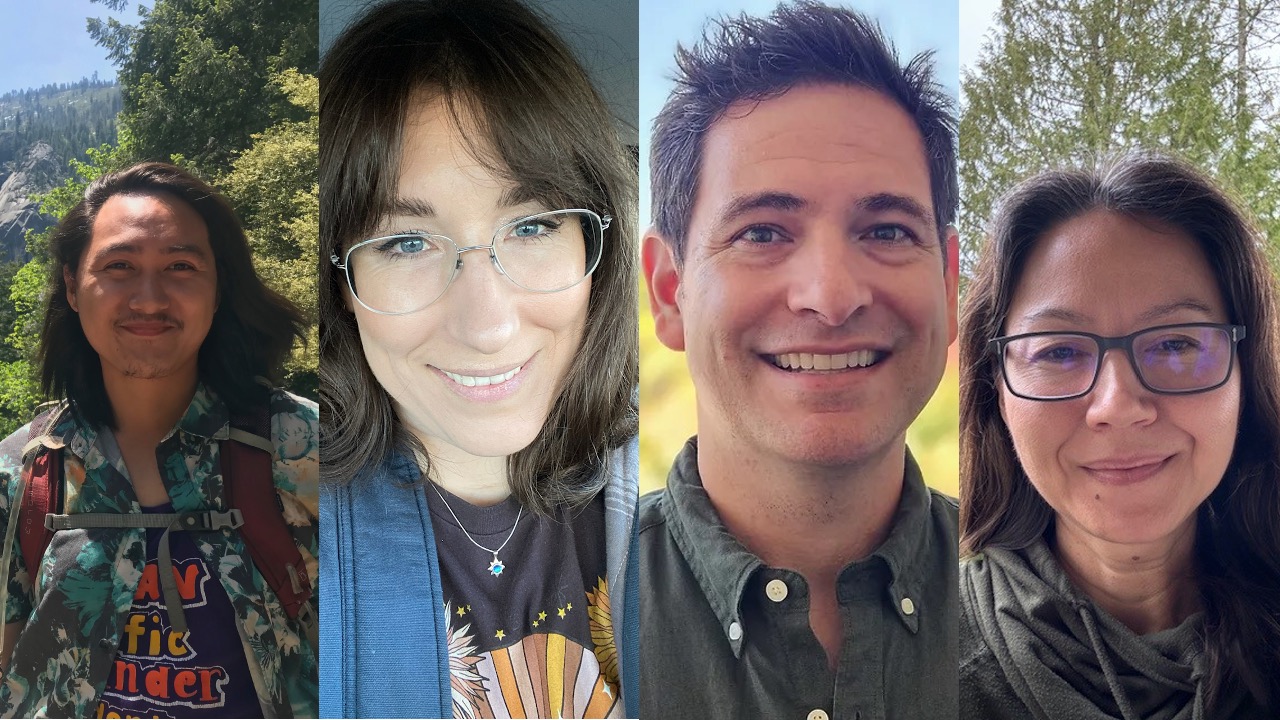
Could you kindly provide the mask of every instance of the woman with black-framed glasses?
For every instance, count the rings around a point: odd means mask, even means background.
[[[518,0],[396,0],[373,4],[334,41],[320,73],[321,546],[333,551],[320,573],[322,717],[635,717],[638,694],[638,553],[633,550],[638,477],[634,388],[637,382],[635,160],[622,143],[608,108],[547,18]],[[633,0],[616,0],[618,14],[635,13]]]
[[[1280,714],[1280,459],[1280,379],[1274,282],[1253,227],[1213,181],[1182,163],[1159,155],[1131,154],[1086,170],[1044,172],[1017,186],[1000,203],[961,318],[961,718],[1179,720],[1274,718]]]

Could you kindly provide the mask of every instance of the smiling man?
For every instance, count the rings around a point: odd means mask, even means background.
[[[642,715],[681,718],[943,718],[957,715],[957,508],[954,501],[927,490],[905,444],[905,431],[936,390],[956,331],[955,138],[951,102],[934,82],[928,55],[901,67],[874,23],[851,11],[806,3],[782,6],[768,17],[722,20],[695,48],[678,50],[676,88],[655,122],[651,163],[655,225],[644,239],[644,267],[658,336],[666,346],[686,352],[697,395],[699,433],[676,459],[665,490],[642,499]]]
[[[43,391],[60,400],[0,445],[0,529],[4,534],[0,599],[4,616],[0,713],[5,717],[314,717],[319,707],[309,579],[316,576],[317,449],[315,404],[261,383],[278,376],[303,323],[299,310],[256,278],[245,234],[227,201],[199,179],[172,165],[148,163],[105,175],[88,186],[84,199],[65,216],[49,242],[54,261],[39,353]]]

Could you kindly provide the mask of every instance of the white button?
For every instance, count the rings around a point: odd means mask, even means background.
[[[743,634],[741,626],[738,622],[735,621],[730,624],[728,632],[730,640],[735,641],[740,640]]]
[[[909,616],[914,614],[915,610],[915,605],[911,598],[905,596],[901,601],[900,608],[901,606],[902,613]]]
[[[830,720],[828,715],[823,709],[815,709],[807,715],[808,720]]]
[[[782,602],[788,595],[789,589],[785,582],[779,579],[773,579],[766,584],[766,594],[771,601],[778,602]]]

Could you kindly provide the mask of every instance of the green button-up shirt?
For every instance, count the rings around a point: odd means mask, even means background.
[[[769,567],[742,546],[724,527],[698,476],[696,438],[687,443],[673,465],[665,490],[642,497],[640,514],[641,588],[641,715],[646,718],[768,718],[772,720],[892,720],[957,718],[958,508],[955,501],[926,488],[914,459],[907,452],[903,490],[890,535],[869,557],[848,564],[838,576],[837,594],[845,635],[835,672],[809,625],[809,590],[803,576],[791,570]]]

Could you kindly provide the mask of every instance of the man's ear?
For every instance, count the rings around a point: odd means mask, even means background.
[[[656,228],[650,227],[644,235],[642,249],[642,264],[657,336],[664,345],[673,350],[683,351],[685,347],[683,320],[679,303],[680,274],[672,246],[658,234]]]
[[[954,343],[958,335],[958,294],[959,264],[958,231],[952,226],[947,226],[946,233],[945,283],[947,298],[949,329],[949,344]]]
[[[62,270],[64,282],[66,286],[66,294],[67,300],[72,310],[78,313],[77,289],[75,279],[68,266],[63,265]]]

